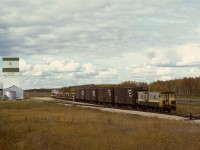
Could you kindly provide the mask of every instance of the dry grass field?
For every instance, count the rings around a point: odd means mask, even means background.
[[[188,113],[189,115],[190,111],[190,102],[188,101],[177,101],[177,108],[176,112],[183,113]],[[194,115],[200,115],[200,101],[198,102],[192,102],[191,105],[191,113]]]
[[[148,118],[135,115],[119,114],[98,111],[98,110],[87,109],[74,106],[74,107],[46,103],[42,103],[30,101],[0,101],[0,150],[7,150],[11,149],[15,150],[20,149],[20,150],[31,149],[51,149],[55,150],[62,149],[89,149],[93,150],[98,149],[98,150],[109,149],[155,149],[163,150],[172,149],[190,149],[195,150],[199,149],[200,145],[199,138],[200,140],[200,126],[189,123],[189,121],[182,121],[166,120],[155,118]]]
[[[35,97],[50,97],[51,96],[51,92],[40,92],[36,91],[34,92],[30,91],[32,92],[26,91],[24,93],[24,98],[27,99]]]

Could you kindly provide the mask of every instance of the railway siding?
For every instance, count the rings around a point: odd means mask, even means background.
[[[187,122],[200,125],[200,120],[189,120],[189,118],[182,117],[180,116],[176,116],[172,114],[162,114],[151,112],[145,112],[133,110],[126,110],[115,108],[106,108],[100,105],[91,104],[79,102],[68,101],[68,100],[55,99],[44,97],[37,97],[29,99],[32,100],[39,102],[46,102],[55,103],[63,105],[70,106],[76,105],[76,106],[84,108],[97,109],[101,111],[107,112],[118,113],[130,114],[143,116],[148,117],[154,117],[162,119],[166,119],[182,121],[187,121]]]

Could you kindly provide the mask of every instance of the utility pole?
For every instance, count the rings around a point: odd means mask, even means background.
[[[192,116],[191,109],[191,98],[190,100],[190,120],[192,120]]]
[[[73,106],[74,104],[74,100],[75,96],[73,94]]]

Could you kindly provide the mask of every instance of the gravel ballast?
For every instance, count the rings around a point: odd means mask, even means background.
[[[85,104],[87,103],[76,102],[65,100],[56,99],[44,97],[36,97],[29,100],[32,100],[40,102],[54,102],[63,105],[69,106],[73,106],[75,105],[79,107],[86,108],[95,109],[106,112],[121,113],[137,115],[148,117],[155,117],[163,119],[177,120],[181,121],[185,121],[196,124],[200,125],[200,120],[190,120],[186,118],[178,116],[169,115],[165,114],[161,114],[152,112],[146,112],[130,110],[125,110],[114,108],[106,108],[97,106],[94,104]],[[88,106],[83,106],[86,105]]]

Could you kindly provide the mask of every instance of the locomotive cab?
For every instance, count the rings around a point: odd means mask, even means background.
[[[138,102],[137,100],[138,106],[139,108],[143,108],[162,111],[166,111],[170,112],[172,110],[176,110],[176,108],[175,93],[173,92],[138,92]]]
[[[172,110],[170,109],[175,110],[176,110],[176,107],[175,94],[174,92],[161,92],[160,95],[160,106],[168,110]]]

